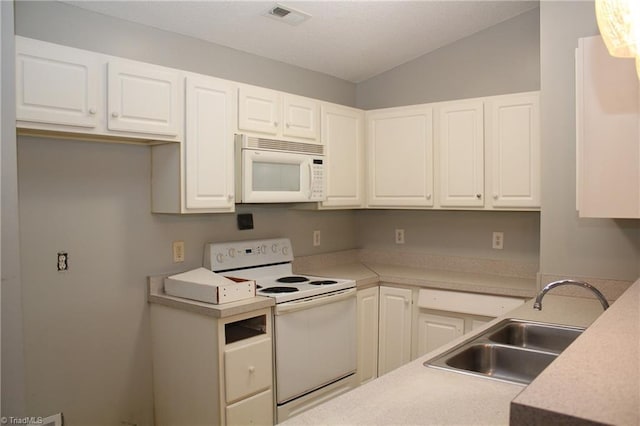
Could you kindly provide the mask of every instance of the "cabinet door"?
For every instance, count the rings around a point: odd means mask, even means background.
[[[303,138],[315,141],[319,140],[320,128],[320,110],[319,103],[312,99],[287,94],[283,94],[283,101],[284,122],[283,133],[284,136]]]
[[[186,130],[184,146],[185,202],[186,209],[220,209],[232,211],[234,207],[234,148],[233,141],[235,105],[234,98],[234,88],[231,83],[223,80],[193,77],[189,76],[186,81]]]
[[[358,341],[357,354],[357,367],[358,383],[362,384],[377,377],[378,361],[378,316],[379,302],[378,287],[375,287],[357,291],[357,337]]]
[[[418,356],[423,355],[435,349],[456,339],[464,334],[464,319],[460,318],[422,313],[418,317]]]
[[[379,352],[378,375],[382,375],[410,361],[411,357],[411,305],[412,293],[410,289],[406,289],[387,287],[382,286],[380,290],[379,323]]]
[[[539,125],[539,98],[538,94],[523,95],[492,98],[488,103],[490,122],[487,131],[487,149],[490,160],[491,202],[494,207],[540,207],[540,148]]]
[[[104,113],[99,96],[100,80],[100,65],[97,55],[74,49],[19,37],[16,37],[16,120],[94,128],[98,123],[98,116]]]
[[[445,104],[439,108],[439,122],[437,133],[439,155],[440,179],[440,205],[446,207],[482,207],[484,203],[484,144],[483,105],[482,101],[470,101]]]
[[[246,131],[252,131],[274,135],[278,134],[280,118],[280,94],[276,91],[255,87],[239,87],[238,106],[238,129]]]
[[[433,205],[433,155],[432,132],[432,108],[400,108],[389,111],[375,111],[367,114],[369,171],[368,205],[375,207],[424,207]]]
[[[172,136],[177,136],[182,123],[181,90],[179,74],[170,70],[151,65],[119,60],[111,60],[108,65],[108,130]]]
[[[323,207],[347,207],[356,208],[364,206],[364,163],[365,159],[364,148],[364,111],[328,104],[324,104],[322,108],[322,141],[326,148],[327,170],[326,174],[327,186],[327,200],[321,203]]]
[[[636,75],[633,59],[623,59],[610,56],[600,36],[580,39],[576,57],[577,107],[577,207],[580,217],[611,218],[640,218],[640,155],[638,79]]]
[[[258,425],[270,426],[274,424],[273,419],[273,398],[272,391],[269,390],[262,393],[255,395],[230,406],[226,407],[226,426],[239,426]]]

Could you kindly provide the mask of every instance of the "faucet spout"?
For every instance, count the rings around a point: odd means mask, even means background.
[[[546,293],[552,289],[559,286],[566,285],[573,285],[582,287],[587,289],[591,291],[596,295],[600,302],[604,310],[609,309],[609,304],[603,294],[596,288],[590,284],[586,282],[573,280],[559,280],[548,284],[539,292],[534,303],[533,308],[537,310],[542,310],[542,300]]]

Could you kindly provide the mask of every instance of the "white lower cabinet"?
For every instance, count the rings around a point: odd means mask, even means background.
[[[524,303],[524,299],[504,296],[499,296],[430,289],[421,289],[418,293],[417,336],[416,340],[417,350],[413,356],[418,357],[444,345],[500,316]]]
[[[382,375],[397,368],[411,360],[412,318],[412,289],[381,286],[379,290],[379,339],[378,362],[378,376]]]
[[[217,318],[203,314],[157,304],[150,304],[152,347],[155,424],[172,426],[185,425],[274,425],[272,334],[271,310],[267,308],[223,318]]]
[[[357,348],[357,383],[362,384],[374,379],[378,376],[378,327],[379,317],[378,313],[379,305],[379,291],[378,286],[357,291],[357,337],[358,341]]]
[[[449,316],[420,313],[418,316],[418,356],[425,354],[463,335],[464,333],[464,319]]]

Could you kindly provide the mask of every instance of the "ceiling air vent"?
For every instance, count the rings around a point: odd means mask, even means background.
[[[287,23],[291,25],[297,25],[303,22],[311,17],[311,15],[301,11],[282,4],[277,3],[263,14],[263,15],[279,21]]]

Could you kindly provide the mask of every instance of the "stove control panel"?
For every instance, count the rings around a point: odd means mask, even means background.
[[[293,258],[291,242],[288,238],[255,240],[220,243],[207,243],[205,246],[204,263],[204,267],[214,271],[253,267],[278,263],[291,262]]]

